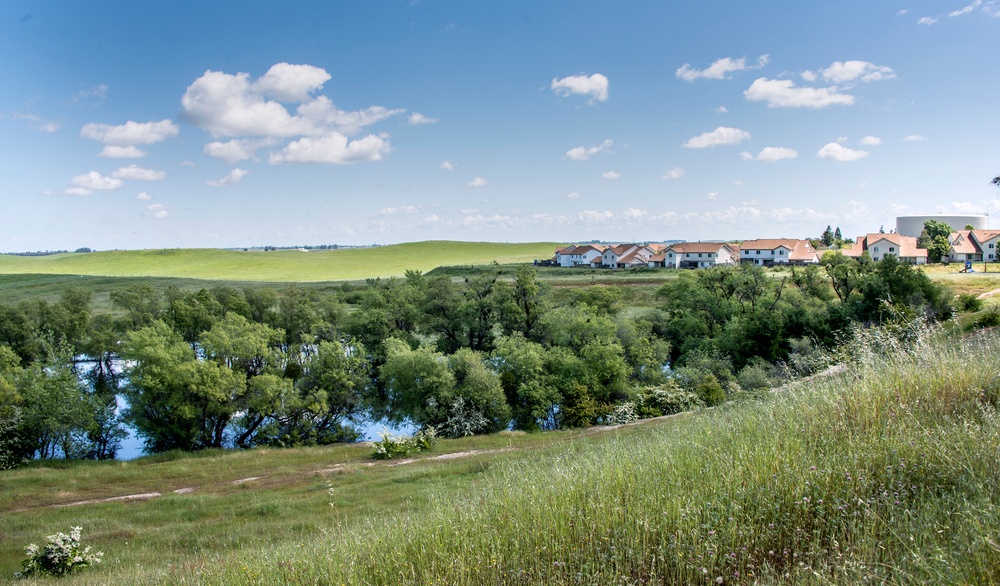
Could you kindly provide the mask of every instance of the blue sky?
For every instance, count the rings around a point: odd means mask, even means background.
[[[817,236],[828,224],[841,227],[846,237],[893,226],[898,214],[998,212],[998,191],[988,183],[1000,170],[1000,0],[792,2],[486,1],[190,2],[7,2],[0,4],[0,199],[0,250],[390,243],[434,239],[489,241],[727,239]]]

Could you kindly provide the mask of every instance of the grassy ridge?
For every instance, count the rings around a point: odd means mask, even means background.
[[[428,271],[438,266],[488,264],[494,261],[501,263],[524,263],[553,256],[557,243],[520,243],[510,244],[443,241],[420,242],[368,248],[302,251],[295,250],[261,251],[246,251],[211,249],[177,249],[72,253],[35,257],[0,255],[0,274],[49,274],[136,277],[179,277],[216,280],[249,281],[301,282],[356,280],[370,277],[402,275],[406,270]]]
[[[709,411],[596,435],[563,434],[476,438],[471,446],[516,448],[465,459],[421,460],[408,466],[366,465],[342,448],[187,458],[118,472],[115,464],[13,472],[2,492],[16,490],[4,509],[65,483],[76,494],[87,494],[89,470],[102,470],[139,490],[155,469],[165,487],[209,480],[208,470],[218,471],[215,489],[127,504],[104,504],[3,514],[0,523],[6,570],[15,542],[83,523],[109,561],[73,583],[285,584],[638,584],[645,583],[988,584],[1000,582],[1000,508],[1000,470],[995,464],[1000,445],[1000,386],[994,366],[1000,357],[998,333],[929,342],[940,334],[905,331],[892,335],[870,334],[850,349],[852,367],[843,373]],[[297,483],[273,484],[274,472],[320,452],[348,466],[326,476],[307,475]],[[236,487],[227,480],[242,474],[267,477]],[[450,452],[463,444],[443,444]]]

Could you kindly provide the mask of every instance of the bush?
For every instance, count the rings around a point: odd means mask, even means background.
[[[683,389],[674,381],[670,381],[664,384],[639,389],[634,398],[636,413],[641,418],[650,418],[695,410],[705,405],[696,394]]]
[[[694,393],[709,407],[721,404],[728,398],[725,390],[716,377],[712,374],[708,374],[701,378],[694,386]]]
[[[101,562],[103,552],[92,553],[89,546],[81,549],[80,538],[81,527],[73,527],[70,534],[57,533],[46,537],[47,543],[41,548],[35,544],[29,544],[25,549],[27,559],[22,562],[23,570],[17,573],[15,577],[22,578],[38,575],[60,576],[71,573]]]
[[[976,319],[973,324],[974,328],[978,328],[978,329],[995,327],[1000,326],[1000,307],[995,306]]]
[[[976,312],[982,310],[985,304],[984,300],[972,293],[963,293],[956,298],[956,308],[961,312]]]
[[[605,418],[605,424],[610,425],[622,425],[635,422],[639,419],[634,403],[626,402],[614,406],[610,413]]]
[[[772,380],[769,372],[769,368],[766,364],[758,363],[746,365],[739,373],[737,379],[740,387],[745,391],[749,393],[753,393],[767,390],[772,387]]]
[[[394,436],[385,431],[381,434],[382,439],[374,444],[374,450],[372,457],[379,460],[386,460],[398,457],[409,457],[421,451],[430,451],[436,443],[437,437],[434,427],[427,427],[413,436],[404,435]]]

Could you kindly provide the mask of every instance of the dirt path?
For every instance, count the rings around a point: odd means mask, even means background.
[[[1000,288],[999,288],[979,294],[978,297],[980,299],[984,299],[1000,294]]]

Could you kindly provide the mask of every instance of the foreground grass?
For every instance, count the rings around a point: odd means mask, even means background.
[[[428,271],[438,266],[490,264],[494,261],[501,263],[528,263],[553,256],[557,243],[501,243],[437,241],[420,242],[368,248],[302,251],[293,250],[263,251],[247,251],[212,249],[177,249],[72,253],[33,257],[0,255],[0,274],[48,274],[138,277],[175,277],[217,280],[295,282],[338,281],[401,275],[407,270]]]
[[[272,506],[266,491],[248,487],[229,512],[198,516],[209,504],[187,504],[180,496],[97,510],[84,508],[47,520],[47,533],[77,520],[97,531],[109,562],[73,581],[83,583],[275,584],[408,584],[877,583],[990,584],[1000,582],[1000,523],[996,498],[1000,493],[1000,417],[1000,384],[993,366],[1000,357],[1000,338],[991,334],[926,343],[926,336],[906,346],[889,337],[872,338],[854,348],[851,368],[843,374],[694,415],[592,436],[543,436],[565,439],[534,450],[493,453],[480,459],[451,461],[446,481],[438,464],[425,460],[416,467],[355,467],[348,473],[330,475],[331,493],[318,477]],[[179,525],[159,541],[183,540],[209,522],[229,528],[219,544],[192,542],[189,555],[141,562],[129,544],[157,532],[165,517],[188,519],[190,534]],[[131,537],[108,535],[111,514],[124,509],[149,512],[148,526],[138,522]],[[394,500],[385,496],[385,485],[411,497]],[[509,442],[538,436],[477,440]],[[341,505],[368,499],[369,504],[352,508]],[[177,461],[195,469],[200,463],[194,459]],[[29,482],[34,471],[26,470],[18,482]],[[34,525],[30,513],[13,516]]]

